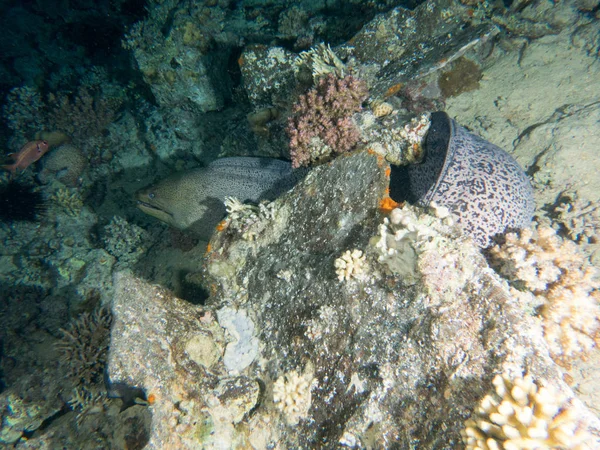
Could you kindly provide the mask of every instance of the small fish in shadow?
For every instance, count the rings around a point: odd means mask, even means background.
[[[121,399],[122,403],[120,410],[121,412],[135,405],[147,405],[148,402],[145,391],[141,388],[128,385],[125,383],[118,382],[114,383],[110,381],[108,374],[105,370],[104,375],[104,381],[107,392],[107,398],[117,398]]]

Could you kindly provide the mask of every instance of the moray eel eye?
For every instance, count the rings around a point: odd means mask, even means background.
[[[149,192],[151,193],[148,193],[148,197],[149,199],[153,199],[155,198],[155,194],[153,192]]]

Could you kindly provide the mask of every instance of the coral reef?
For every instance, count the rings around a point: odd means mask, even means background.
[[[274,210],[273,204],[268,202],[261,202],[256,206],[249,204],[243,204],[238,199],[231,197],[227,197],[224,202],[226,207],[227,215],[225,224],[240,234],[246,240],[254,240],[262,231],[265,227],[267,222],[273,218]]]
[[[226,66],[228,58],[227,48],[235,42],[232,33],[222,33],[224,12],[220,7],[210,8],[203,3],[193,4],[188,6],[178,2],[166,3],[153,1],[151,9],[147,17],[133,25],[123,40],[123,47],[131,51],[143,78],[151,90],[158,103],[163,107],[192,110],[196,112],[212,111],[222,107],[228,94],[229,78],[226,74]],[[220,39],[220,45],[215,45],[215,37]],[[169,33],[164,34],[165,27],[169,29]]]
[[[280,13],[278,20],[278,32],[281,37],[285,39],[295,39],[296,46],[304,46],[311,43],[313,39],[309,25],[309,16],[306,10],[295,5],[293,5]]]
[[[273,201],[274,217],[266,222],[264,230],[251,241],[225,227],[213,235],[205,259],[202,282],[210,296],[203,305],[193,305],[129,273],[116,274],[115,315],[108,374],[113,383],[129,382],[155,396],[149,448],[234,447],[234,441],[258,447],[306,448],[348,446],[362,448],[417,447],[421,449],[459,448],[465,419],[484,395],[493,373],[529,373],[545,380],[569,399],[575,395],[550,357],[540,321],[528,314],[529,309],[510,294],[508,283],[492,270],[478,247],[455,226],[448,209],[433,206],[428,212],[410,205],[392,212],[383,237],[377,231],[384,218],[378,206],[388,184],[384,159],[369,152],[357,152],[315,168],[288,194]],[[370,268],[367,280],[340,284],[333,266],[344,249],[361,249]],[[413,280],[394,270],[393,258],[402,258],[403,251],[396,244],[412,249],[414,259],[409,264]],[[581,404],[581,429],[600,429],[600,421]],[[310,392],[310,406],[301,398]],[[385,248],[376,245],[385,237]],[[254,395],[259,385],[262,395]]]
[[[71,395],[66,402],[76,413],[76,423],[80,426],[89,416],[105,412],[110,407],[110,402],[107,396],[104,384],[104,373],[107,361],[110,341],[110,332],[112,321],[112,313],[106,308],[101,306],[95,309],[92,313],[84,312],[77,318],[72,320],[67,328],[61,330],[62,338],[54,344],[60,355],[60,364],[69,380],[72,386]]]
[[[323,77],[331,74],[336,77],[334,78],[343,79],[348,71],[345,65],[333,51],[330,46],[322,43],[306,51],[300,53],[296,61],[296,66],[307,66],[311,72],[314,80],[318,80]]]
[[[74,217],[78,216],[83,207],[83,201],[79,191],[75,189],[64,188],[60,188],[48,198],[62,211],[69,216]]]
[[[19,147],[29,140],[33,138],[35,134],[43,128],[45,116],[45,110],[43,101],[39,91],[32,87],[28,86],[24,86],[11,89],[7,96],[2,112],[8,126],[12,130],[13,134],[10,147],[14,150],[18,150]]]
[[[256,110],[272,105],[288,104],[290,95],[293,91],[295,85],[296,55],[288,50],[281,47],[250,46],[246,48],[238,60],[245,94]]]
[[[556,216],[556,220],[566,232],[569,238],[578,243],[597,243],[600,239],[600,207],[595,203],[579,197],[576,193],[567,193],[560,196],[563,200],[555,207],[553,211]]]
[[[97,309],[92,313],[83,313],[76,319],[72,321],[66,329],[61,329],[62,337],[55,345],[61,355],[61,363],[65,366],[67,375],[72,379],[77,386],[88,388],[103,381],[103,373],[107,358],[112,318],[111,312],[103,307]]]
[[[394,110],[392,105],[390,103],[382,101],[374,101],[376,102],[371,102],[370,106],[372,110],[374,115],[378,118],[386,116],[393,113]]]
[[[91,92],[85,87],[80,87],[75,96],[62,95],[51,100],[52,109],[49,115],[48,125],[51,129],[64,132],[73,138],[74,142],[81,145],[91,138],[100,136],[109,125],[115,121],[118,110],[122,103],[122,99],[118,97],[106,97],[97,93]]]
[[[250,365],[258,355],[259,349],[259,341],[256,336],[255,329],[255,324],[245,311],[241,310],[237,311],[229,307],[225,307],[217,311],[217,315],[220,326],[227,330],[232,339],[227,345],[223,357],[223,362],[230,371],[239,371],[244,369]]]
[[[405,283],[412,284],[416,282],[418,277],[418,253],[424,252],[429,249],[434,250],[437,242],[433,242],[433,237],[442,233],[454,236],[458,238],[460,233],[455,226],[455,220],[450,214],[447,208],[437,206],[434,202],[430,207],[432,214],[419,217],[414,210],[408,207],[394,209],[388,217],[384,218],[383,223],[379,225],[379,234],[371,240],[371,244],[375,249],[378,255],[378,261],[384,265],[390,272],[401,276]],[[461,263],[455,260],[444,261],[444,259],[438,260],[439,276]],[[473,268],[469,266],[468,270],[463,270],[463,276],[468,277],[472,272]],[[428,259],[434,260],[435,256]]]
[[[466,428],[461,433],[467,450],[490,450],[501,449],[514,450],[537,449],[586,449],[592,437],[582,428],[577,411],[569,405],[563,395],[533,379],[531,375],[512,377],[505,374],[496,376],[493,381],[495,392],[484,397],[473,415],[466,423]]]
[[[145,253],[147,249],[148,233],[142,228],[134,224],[129,223],[123,218],[118,216],[114,216],[109,223],[104,227],[102,239],[106,250],[118,260],[118,267],[122,268],[131,266],[137,262],[141,255]]]
[[[492,262],[499,272],[518,287],[529,289],[532,294],[543,300],[540,312],[544,325],[544,334],[554,359],[563,364],[568,365],[569,361],[590,351],[600,340],[600,284],[597,279],[598,272],[587,260],[574,242],[562,239],[551,227],[540,227],[521,230],[520,234],[508,233],[505,237],[505,242],[490,249],[490,254]]]
[[[67,402],[73,411],[77,411],[75,420],[77,425],[81,426],[84,421],[91,415],[103,413],[107,411],[110,405],[110,401],[106,396],[106,392],[100,392],[96,389],[92,390],[88,386],[86,389],[78,388],[73,389],[72,398]]]
[[[349,151],[359,142],[359,132],[352,119],[353,114],[361,110],[362,104],[368,97],[367,87],[364,82],[349,75],[341,79],[330,73],[321,79],[316,87],[312,89],[305,95],[301,95],[298,103],[293,106],[293,113],[288,122],[288,133],[290,137],[290,151],[293,167],[307,166],[312,163],[323,162],[331,158],[335,155]]]
[[[74,187],[80,184],[80,178],[88,165],[88,160],[82,151],[76,146],[69,144],[64,144],[57,148],[52,150],[48,156],[43,161],[43,167],[37,177],[44,183],[48,183],[55,179],[70,187]]]

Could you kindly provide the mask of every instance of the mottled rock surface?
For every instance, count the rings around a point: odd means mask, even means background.
[[[559,367],[550,359],[540,324],[528,308],[511,297],[506,284],[489,267],[475,245],[449,225],[441,225],[436,217],[414,210],[422,226],[433,231],[426,250],[416,248],[412,262],[415,276],[403,277],[388,264],[378,263],[376,244],[383,216],[377,207],[387,185],[385,163],[369,153],[357,153],[316,168],[293,191],[275,202],[272,217],[246,223],[242,231],[226,225],[211,241],[204,274],[211,296],[202,308],[173,298],[170,294],[124,273],[117,275],[109,372],[111,381],[142,387],[152,399],[153,424],[148,448],[226,448],[239,444],[258,449],[277,444],[283,448],[333,448],[341,445],[351,448],[457,448],[461,444],[460,430],[479,401],[490,389],[494,374],[528,372],[562,391],[579,411],[587,428],[598,431],[600,424],[562,380]],[[365,250],[364,277],[339,282],[333,262],[348,249]],[[233,342],[233,348],[257,348],[250,364],[232,365],[225,355]]]

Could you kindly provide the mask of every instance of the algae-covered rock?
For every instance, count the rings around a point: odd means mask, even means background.
[[[330,446],[342,444],[349,447],[450,448],[460,445],[464,421],[489,389],[494,373],[530,374],[557,388],[576,405],[586,427],[597,428],[599,423],[562,380],[560,370],[550,358],[539,322],[530,315],[531,307],[513,297],[505,281],[492,271],[478,248],[455,227],[455,219],[443,208],[433,207],[430,212],[406,206],[386,218],[377,208],[386,186],[385,165],[367,153],[358,153],[315,169],[291,193],[275,202],[272,220],[259,235],[248,241],[232,224],[213,237],[206,265],[207,280],[214,294],[207,303],[246,309],[255,323],[261,343],[260,364],[249,366],[250,373],[264,381],[267,387],[266,402],[256,410],[256,415],[267,414],[270,400],[281,412],[279,419],[272,411],[270,419],[283,448],[312,448],[323,442]],[[354,248],[364,252],[360,277],[338,278],[335,261]],[[282,401],[299,405],[294,409],[278,408]],[[402,259],[402,265],[389,262],[396,257]],[[299,375],[311,367],[311,377]],[[231,265],[235,270],[222,271],[223,265]],[[396,268],[411,265],[409,272]],[[403,259],[409,249],[413,257]]]
[[[378,207],[387,187],[387,166],[381,157],[361,151],[318,167],[290,192],[268,206],[270,213],[243,227],[233,219],[225,221],[211,240],[204,269],[204,282],[211,295],[204,306],[192,306],[125,273],[116,276],[115,317],[109,368],[110,381],[141,387],[152,399],[153,424],[148,448],[216,448],[224,446],[307,448],[345,446],[351,448],[453,448],[460,445],[465,421],[492,386],[493,377],[500,372],[518,376],[526,372],[562,393],[576,413],[579,427],[598,433],[600,423],[562,380],[561,371],[550,358],[540,322],[532,315],[532,305],[515,298],[505,282],[490,268],[477,246],[460,232],[448,210],[435,206],[427,211],[407,205],[389,214]],[[200,334],[225,355],[208,368],[189,348]],[[339,277],[340,260],[360,249],[360,276]],[[396,265],[392,260],[402,256],[408,248],[413,256]],[[239,365],[227,358],[235,354]]]

